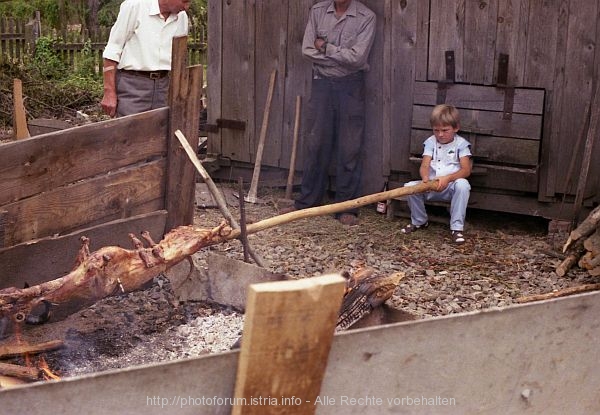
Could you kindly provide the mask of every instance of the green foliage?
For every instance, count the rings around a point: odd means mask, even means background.
[[[34,55],[28,65],[30,69],[37,72],[43,79],[54,80],[62,78],[67,70],[67,67],[62,59],[55,51],[54,46],[59,40],[48,37],[40,37],[36,43]]]

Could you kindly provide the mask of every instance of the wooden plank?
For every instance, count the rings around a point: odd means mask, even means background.
[[[464,62],[465,16],[465,0],[430,0],[431,6],[430,10],[429,35],[429,55],[428,80],[445,80],[446,76],[445,51],[454,51],[455,61],[455,81],[460,82],[464,81]]]
[[[544,1],[531,1],[529,9],[527,47],[527,58],[525,69],[524,84],[530,87],[542,88],[546,88],[553,85],[553,80],[554,74],[553,69],[556,63],[556,54],[557,34],[560,29],[558,19],[559,5],[563,0],[546,0]]]
[[[486,135],[472,134],[460,131],[459,133],[472,144],[471,150],[475,160],[482,160],[488,162],[500,163],[508,165],[530,166],[531,167],[538,166],[539,160],[540,140],[534,140],[518,139],[507,137],[498,137]],[[422,156],[424,140],[432,134],[430,130],[421,130],[413,129],[411,136],[411,154]]]
[[[588,46],[595,43],[596,32],[590,28],[596,28],[598,13],[598,2],[588,2],[580,7],[568,7],[568,34],[565,57],[564,78],[564,84],[562,88],[562,103],[564,110],[559,115],[561,138],[556,142],[557,146],[553,152],[556,156],[556,163],[553,167],[558,177],[557,192],[562,193],[574,194],[579,191],[576,176],[570,186],[564,187],[565,182],[562,177],[568,169],[572,156],[578,161],[576,172],[581,171],[581,160],[585,157],[584,144],[579,148],[580,154],[574,154],[575,149],[574,142],[577,138],[586,135],[586,122],[583,118],[587,108],[596,97],[593,89],[595,68],[594,61],[597,50]],[[592,105],[592,118],[598,110],[597,105]],[[573,138],[569,140],[565,139],[566,135]]]
[[[541,133],[542,121],[542,117],[540,116],[525,114],[513,114],[512,120],[503,120],[501,112],[483,111],[465,109],[460,110],[461,120],[461,130],[469,132],[473,132],[498,136],[529,139],[539,139]],[[428,106],[414,105],[412,125],[414,128],[425,129],[430,129],[430,116],[432,107]]]
[[[256,3],[255,41],[254,52],[255,69],[254,76],[255,81],[254,102],[254,129],[252,133],[251,161],[257,161],[260,137],[264,127],[260,121],[264,119],[270,83],[270,75],[274,69],[278,72],[269,113],[267,135],[261,161],[262,166],[279,166],[283,155],[281,154],[283,126],[283,116],[285,93],[284,77],[286,76],[286,62],[287,40],[286,31],[288,30],[286,18],[273,19],[273,15],[285,17],[288,15],[288,1],[274,0],[263,0]]]
[[[315,414],[317,407],[315,401],[318,397],[326,367],[345,284],[344,279],[337,274],[299,280],[254,284],[249,287],[242,344],[239,358],[232,414],[236,415],[293,413],[298,414]]]
[[[508,76],[507,85],[520,86],[524,85],[523,81],[526,55],[526,42],[529,16],[528,12],[530,0],[513,0],[509,1],[500,1],[499,5],[496,41],[496,57],[501,53],[509,55]],[[494,70],[497,71],[497,60],[494,64]],[[497,73],[494,73],[494,79],[497,79]]]
[[[425,45],[415,45],[414,37],[425,34],[418,32],[417,21],[418,13],[423,9],[421,3],[428,3],[419,1],[401,2],[393,1],[391,7],[392,19],[390,23],[391,27],[391,68],[389,68],[391,79],[389,86],[391,91],[390,138],[390,147],[383,150],[390,153],[390,166],[392,170],[404,170],[408,169],[409,142],[406,138],[410,133],[412,117],[411,110],[414,97],[413,92],[417,55],[419,51],[415,48]]]
[[[216,125],[217,119],[222,118],[221,110],[223,81],[222,77],[223,55],[223,2],[226,0],[208,0],[208,6],[208,37],[210,41],[208,43],[207,87],[207,123],[211,125]],[[207,149],[208,153],[220,154],[222,146],[222,137],[220,132],[208,132]]]
[[[466,109],[461,109],[460,113],[461,125],[461,129],[464,131],[507,137],[535,139],[539,140],[542,127],[542,116],[524,114],[513,114],[512,120],[503,120],[501,112],[489,111],[481,111]],[[431,128],[429,121],[432,107],[421,105],[413,105],[413,114],[412,127],[425,130]]]
[[[288,2],[287,22],[286,70],[283,80],[284,88],[283,134],[280,151],[282,155],[279,166],[285,169],[289,168],[290,156],[292,149],[292,142],[294,127],[295,101],[297,95],[303,97],[303,114],[306,113],[307,103],[310,96],[311,78],[312,73],[311,69],[312,65],[308,60],[303,58],[300,48],[307,22],[310,8],[314,2],[313,0],[295,0]],[[299,151],[296,160],[296,170],[302,170],[303,162],[302,151]],[[302,132],[304,125],[302,115],[300,125],[300,138],[298,144],[298,150],[302,148]]]
[[[561,178],[566,172],[560,172],[556,168],[558,163],[561,141],[564,141],[561,120],[564,102],[565,73],[567,49],[569,35],[568,31],[569,1],[565,0],[560,2],[560,9],[558,13],[558,29],[556,37],[556,61],[553,70],[554,75],[552,84],[548,85],[548,89],[552,91],[552,101],[548,103],[553,112],[546,117],[545,134],[545,138],[542,151],[543,163],[544,168],[541,173],[540,182],[543,186],[540,190],[540,199],[554,197],[559,186],[558,182],[563,180],[568,181],[572,179],[568,178]],[[575,135],[574,142],[579,139]]]
[[[72,184],[72,185],[55,189],[15,202],[2,206],[7,212],[4,246],[9,246],[30,240],[70,231],[112,214],[119,214],[124,218],[137,205],[164,197],[166,161],[162,159],[145,164],[116,171]]]
[[[239,161],[251,162],[251,138],[254,131],[254,102],[253,98],[254,82],[254,42],[253,38],[254,26],[254,2],[244,1],[225,1],[223,7],[223,25],[222,56],[223,63],[221,76],[222,84],[222,95],[221,116],[226,119],[238,120],[246,122],[246,131],[227,129],[221,129],[222,149],[222,156]]]
[[[412,7],[416,7],[416,22],[415,49],[415,80],[426,81],[428,80],[428,64],[429,42],[430,18],[430,2],[426,1],[412,0],[410,6]]]
[[[462,82],[482,84],[492,84],[493,69],[495,50],[495,41],[498,7],[498,0],[490,0],[486,2],[468,2],[464,5],[465,13],[464,62],[464,68]]]
[[[30,137],[30,135],[27,124],[26,115],[26,111],[24,106],[23,97],[22,81],[19,79],[13,79],[13,121],[14,135],[15,139],[19,140]]]
[[[389,93],[389,72],[390,68],[384,68],[384,62],[386,42],[385,27],[385,12],[386,2],[379,0],[368,0],[363,3],[376,14],[375,38],[369,56],[369,62],[370,68],[365,77],[365,117],[364,148],[362,165],[363,173],[361,179],[361,194],[369,194],[379,192],[382,188],[385,181],[383,176],[388,174],[389,167],[383,163],[383,155],[385,151],[383,144],[383,132],[384,95]],[[373,172],[367,175],[363,172]]]
[[[160,157],[166,155],[166,144],[165,140],[168,108],[161,108],[153,111],[96,123],[70,129],[33,137],[27,140],[0,145],[0,205],[19,200],[112,170],[118,169],[151,158]],[[127,132],[119,135],[115,132]]]
[[[505,95],[506,89],[479,85],[453,84],[446,87],[446,102],[459,108],[463,108],[492,111],[503,111]],[[540,89],[533,89],[515,88],[514,93],[514,99],[513,112],[517,113],[541,115],[544,113],[544,90]],[[437,82],[415,82],[413,103],[421,105],[436,105],[436,101],[438,86]]]
[[[32,286],[61,276],[71,271],[81,243],[80,238],[84,236],[90,238],[90,247],[92,251],[105,246],[120,246],[131,249],[131,241],[127,234],[131,233],[139,235],[142,230],[148,230],[156,242],[163,237],[167,211],[163,210],[124,219],[117,220],[96,226],[83,229],[63,236],[49,237],[27,242],[0,250],[0,289],[11,287],[23,288],[25,282]]]
[[[174,133],[179,129],[186,136],[192,148],[197,149],[199,140],[199,122],[203,69],[201,65],[187,68],[187,36],[173,39],[172,68],[170,77],[169,100],[169,130],[166,138],[168,149],[166,187],[166,208],[169,213],[167,220],[167,230],[182,225],[193,224],[196,176],[196,171],[181,148],[179,142]]]

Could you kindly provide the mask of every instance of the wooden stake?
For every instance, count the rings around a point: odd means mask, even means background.
[[[190,160],[204,181],[216,202],[221,212],[232,228],[239,230],[240,226],[227,207],[227,204],[222,194],[198,158],[196,154],[188,142],[186,138],[180,130],[175,130],[175,135],[184,149]],[[247,248],[248,252],[257,265],[264,268],[264,263],[261,257],[255,253],[248,243]],[[239,197],[242,197],[241,192]]]
[[[270,76],[269,88],[266,101],[261,129],[258,146],[257,148],[253,175],[249,192],[246,201],[250,203],[257,203],[257,187],[260,173],[265,142],[268,126],[270,115],[271,105],[274,92],[275,81],[276,81],[277,70],[275,68]]]
[[[292,199],[292,193],[295,170],[296,158],[297,152],[297,148],[299,133],[300,126],[301,106],[302,101],[299,95],[296,98],[296,102],[295,119],[291,153],[288,176],[285,195],[286,199]]]
[[[534,295],[521,297],[516,299],[516,303],[524,303],[543,300],[566,296],[584,292],[600,290],[600,284],[584,284],[586,285],[577,286],[564,289],[544,294]]]
[[[28,129],[26,118],[26,113],[24,105],[22,89],[22,83],[20,79],[13,79],[13,101],[14,133],[15,139],[19,140],[30,137],[30,133]]]
[[[249,288],[245,320],[234,395],[233,415],[294,413],[302,415],[316,413],[315,401],[319,394],[326,367],[346,280],[337,274],[299,280],[253,284]]]

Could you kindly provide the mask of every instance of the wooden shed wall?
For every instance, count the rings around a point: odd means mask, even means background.
[[[518,88],[535,88],[544,91],[544,109],[537,164],[529,169],[532,181],[525,196],[541,202],[558,202],[564,193],[571,198],[576,192],[587,129],[586,108],[592,104],[600,60],[596,48],[600,35],[600,5],[598,0],[363,0],[377,15],[377,33],[370,59],[371,69],[367,76],[368,94],[366,171],[371,172],[365,179],[365,192],[379,191],[385,176],[392,174],[404,179],[415,174],[415,163],[410,160],[411,133],[416,82],[439,82],[447,79],[445,52],[454,52],[454,83],[466,85],[497,87],[500,55],[509,55],[506,86]],[[310,96],[310,64],[301,57],[300,45],[312,0],[276,0],[250,1],[209,0],[209,123],[215,124],[218,117],[246,122],[245,131],[225,128],[209,136],[209,151],[237,161],[253,163],[261,126],[270,72],[276,68],[278,74],[262,165],[288,168],[292,136],[295,96],[301,95],[305,106]],[[508,192],[514,192],[510,185],[518,179],[520,171],[509,165],[493,171],[494,191],[501,191],[505,182]],[[586,202],[598,201],[600,165],[592,163],[587,181]],[[592,161],[600,156],[600,141],[595,137]],[[487,180],[481,180],[480,192],[489,190]]]

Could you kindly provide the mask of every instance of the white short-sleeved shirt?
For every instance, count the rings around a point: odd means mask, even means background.
[[[121,5],[117,19],[111,30],[108,42],[103,53],[103,58],[109,59],[118,62],[118,69],[148,71],[171,70],[172,41],[174,37],[185,36],[188,32],[188,16],[184,10],[176,15],[172,14],[166,19],[161,18],[158,0],[125,0]]]
[[[432,157],[430,165],[429,178],[432,179],[454,173],[460,170],[460,158],[465,156],[472,157],[470,148],[471,144],[465,139],[459,135],[455,134],[453,142],[442,144],[438,142],[435,136],[430,136],[424,143],[424,147],[423,156],[428,156]]]

